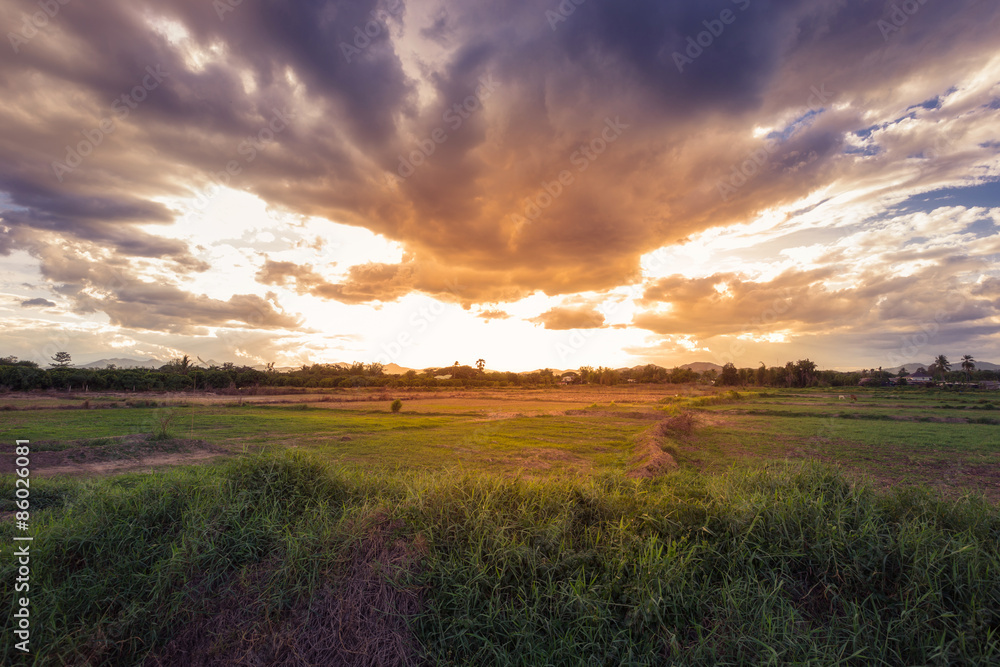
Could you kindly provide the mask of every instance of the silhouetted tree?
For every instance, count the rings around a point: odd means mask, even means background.
[[[716,384],[727,386],[733,386],[738,384],[739,380],[739,374],[735,365],[731,362],[724,365]]]
[[[49,364],[54,368],[63,368],[71,366],[71,356],[68,352],[60,351],[55,354],[52,358],[55,363]]]
[[[951,370],[951,364],[948,360],[944,354],[937,356],[934,361],[934,365],[936,366],[941,376],[942,382],[944,379],[944,374]]]
[[[966,373],[967,377],[967,380],[971,379],[971,373],[975,366],[975,361],[972,355],[965,354],[962,359],[961,366]]]
[[[797,362],[796,366],[798,378],[798,386],[802,387],[806,387],[810,386],[814,383],[815,379],[816,364],[808,359],[804,359]]]

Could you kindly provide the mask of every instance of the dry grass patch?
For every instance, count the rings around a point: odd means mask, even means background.
[[[269,614],[265,601],[269,580],[277,565],[273,562],[262,564],[240,577],[210,606],[207,614],[183,627],[162,651],[146,660],[145,667],[239,665],[301,666],[305,665],[398,666],[421,664],[420,646],[408,627],[408,619],[421,611],[421,590],[407,583],[419,569],[421,559],[427,554],[427,545],[420,536],[410,542],[391,537],[402,525],[377,526],[350,550],[343,575],[326,582],[313,596],[281,614]]]
[[[691,425],[687,423],[688,419],[680,419],[685,415],[689,418],[689,414],[682,415],[664,420],[639,435],[637,439],[636,452],[630,463],[630,469],[626,476],[633,478],[653,478],[677,469],[678,463],[672,454],[664,450],[663,438],[676,431],[677,424],[687,428],[690,434]]]
[[[689,436],[692,432],[695,426],[695,419],[692,413],[685,411],[677,415],[661,420],[653,429],[654,434],[663,437]]]
[[[228,449],[199,440],[189,439],[155,439],[149,434],[138,434],[121,437],[63,442],[39,441],[33,444],[31,459],[32,475],[41,476],[68,475],[103,475],[137,471],[163,465],[182,465],[197,462],[202,462],[231,454]],[[0,473],[13,474],[15,459],[13,451],[0,452]]]

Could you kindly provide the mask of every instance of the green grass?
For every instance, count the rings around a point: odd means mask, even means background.
[[[490,398],[406,400],[400,413],[390,413],[390,401],[261,406],[246,402],[90,410],[5,410],[0,417],[0,440],[31,439],[34,451],[115,447],[113,438],[142,432],[203,440],[237,454],[225,464],[87,480],[32,477],[32,603],[35,664],[135,664],[163,652],[173,638],[206,635],[202,626],[228,604],[240,612],[231,636],[219,636],[219,652],[240,647],[264,663],[290,630],[331,627],[323,601],[355,590],[359,554],[371,553],[381,592],[421,592],[421,612],[404,623],[418,656],[431,664],[1000,664],[1000,510],[996,507],[1000,443],[994,395],[926,390],[855,390],[857,404],[837,399],[845,391],[810,389],[633,399],[623,390],[612,403],[586,395]],[[649,416],[694,415],[694,428],[664,432],[664,445],[682,469],[655,480],[628,480],[637,435],[656,424]],[[0,558],[0,604],[11,610],[13,564]],[[13,511],[13,477],[0,477],[0,513]],[[7,632],[0,639],[3,664],[22,663]],[[416,555],[416,567],[405,567],[385,555],[397,547]],[[0,544],[10,544],[14,529],[10,519],[0,522]],[[963,422],[920,421],[958,416]]]
[[[838,389],[725,391],[706,396],[638,394],[647,402],[629,399],[627,392],[616,396],[616,403],[587,403],[585,393],[542,393],[530,400],[520,393],[493,399],[473,392],[465,398],[407,400],[403,412],[391,414],[388,401],[377,402],[264,405],[235,401],[224,404],[106,410],[39,410],[4,412],[0,424],[0,440],[31,439],[41,449],[59,449],[136,433],[158,433],[160,420],[172,414],[168,436],[199,439],[240,452],[278,451],[288,448],[312,452],[329,461],[390,470],[400,467],[541,475],[586,475],[625,471],[632,438],[650,423],[640,418],[651,413],[669,417],[690,409],[710,422],[682,441],[669,443],[681,463],[706,471],[722,471],[735,461],[753,466],[775,460],[814,459],[841,466],[848,472],[874,475],[887,485],[895,481],[927,483],[954,495],[967,486],[1000,497],[995,476],[991,477],[989,467],[1000,466],[1000,430],[994,413],[980,410],[998,401],[994,393],[964,393],[906,388],[897,390],[853,390],[859,402],[840,401]],[[544,415],[525,406],[542,406]],[[961,423],[931,421],[958,418]]]
[[[434,468],[446,467],[515,472],[525,464],[524,458],[541,453],[545,465],[525,468],[547,472],[573,472],[599,470],[625,470],[633,435],[649,426],[649,422],[618,418],[543,415],[487,420],[482,413],[391,413],[385,405],[381,411],[304,406],[255,406],[248,404],[236,409],[221,406],[95,411],[32,411],[8,413],[0,426],[0,440],[28,439],[47,449],[65,448],[67,440],[96,442],[133,433],[159,433],[163,415],[174,415],[167,429],[169,436],[201,439],[237,451],[276,451],[290,447],[315,453],[330,461],[393,469],[400,466]],[[74,442],[73,446],[87,446],[87,442]]]
[[[965,393],[917,389],[883,390],[853,390],[859,402],[841,401],[839,395],[853,392],[815,389],[811,390],[783,390],[755,395],[740,392],[740,400],[720,392],[712,401],[683,398],[663,400],[667,409],[678,411],[683,404],[699,413],[704,424],[692,437],[673,443],[682,465],[690,465],[704,471],[721,471],[739,460],[740,465],[758,466],[774,460],[816,460],[833,464],[852,475],[873,477],[884,487],[897,483],[930,485],[940,492],[955,496],[968,489],[986,491],[995,500],[1000,497],[1000,429],[991,413],[978,411],[996,400],[994,393]]]
[[[481,473],[413,472],[380,473],[327,465],[301,454],[241,458],[220,466],[176,470],[156,476],[127,475],[96,481],[48,481],[49,507],[34,515],[31,570],[34,664],[136,664],[158,651],[242,582],[252,582],[249,609],[261,627],[280,628],[316,600],[320,590],[350,579],[352,553],[377,527],[396,526],[387,539],[418,546],[419,566],[404,573],[399,585],[423,592],[420,614],[406,620],[420,656],[432,664],[858,664],[985,664],[1000,661],[1000,515],[996,507],[975,499],[944,500],[928,492],[903,489],[885,494],[851,483],[828,467],[778,465],[705,476],[686,470],[652,481],[635,481],[607,473],[584,479],[527,480]],[[0,566],[0,605],[10,610],[15,566],[6,558]],[[11,632],[0,635],[0,654],[7,665],[33,662],[13,652]],[[11,544],[12,524],[0,523],[0,543]]]

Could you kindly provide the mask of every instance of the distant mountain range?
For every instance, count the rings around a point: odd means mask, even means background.
[[[135,368],[157,369],[171,362],[152,358],[141,360],[126,358],[107,358],[85,364],[73,365],[75,367],[85,369],[103,369],[112,364],[118,368],[126,369]],[[223,363],[210,359],[203,363],[196,360],[192,362],[191,366],[195,368],[208,368],[214,366],[222,367]],[[284,367],[275,369],[281,371],[286,371],[298,369],[300,367]],[[264,370],[265,366],[252,366],[257,369]]]
[[[151,358],[144,360],[139,360],[127,358],[110,358],[96,361],[76,366],[76,367],[86,369],[103,369],[112,364],[119,368],[159,368],[168,362]]]
[[[717,364],[709,362],[694,362],[696,363],[686,364],[679,367],[683,369],[689,369],[695,372],[702,373],[710,370],[721,371],[723,367]]]

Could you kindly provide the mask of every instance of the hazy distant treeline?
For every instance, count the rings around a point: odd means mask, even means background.
[[[33,362],[7,357],[0,360],[0,391],[25,391],[53,389],[91,391],[183,391],[241,389],[252,387],[329,388],[344,387],[434,387],[475,386],[480,387],[557,385],[561,379],[550,370],[524,374],[509,372],[484,372],[469,366],[457,366],[421,371],[410,371],[402,375],[387,375],[379,363],[366,364],[358,363],[349,366],[323,364],[305,365],[298,369],[278,371],[270,364],[264,370],[230,363],[206,368],[193,366],[186,360],[176,360],[157,369],[125,368],[84,369],[67,366],[44,368]]]
[[[838,387],[843,386],[858,386],[864,379],[869,386],[889,385],[896,381],[905,386],[905,381],[898,380],[909,375],[905,370],[895,374],[878,369],[849,372],[818,370],[814,362],[806,359],[795,363],[789,362],[784,366],[767,367],[763,364],[756,368],[737,368],[732,363],[724,366],[715,383],[719,385],[730,386],[793,387],[800,388],[818,386]],[[939,371],[931,364],[933,378],[946,382],[972,382],[1000,380],[1000,374],[996,371],[978,370],[964,371]]]
[[[65,390],[98,391],[185,391],[243,389],[254,387],[328,388],[345,387],[475,387],[550,386],[563,383],[563,377],[547,369],[530,373],[492,372],[465,365],[410,371],[402,375],[387,375],[379,363],[344,365],[314,364],[291,370],[275,371],[273,364],[261,369],[229,363],[208,368],[193,366],[187,358],[175,360],[157,369],[125,368],[84,369],[66,365],[43,369],[34,362],[0,357],[0,391]],[[730,386],[793,387],[828,386],[855,386],[865,377],[890,377],[888,373],[877,371],[847,373],[817,370],[815,363],[807,359],[779,367],[737,368],[729,363],[719,372],[712,370],[700,373],[687,368],[668,369],[655,365],[626,369],[582,367],[567,378],[574,383],[613,385],[624,383],[690,384],[699,383]],[[949,381],[1000,379],[996,371],[975,371],[969,376],[962,372],[950,372],[943,377]]]

